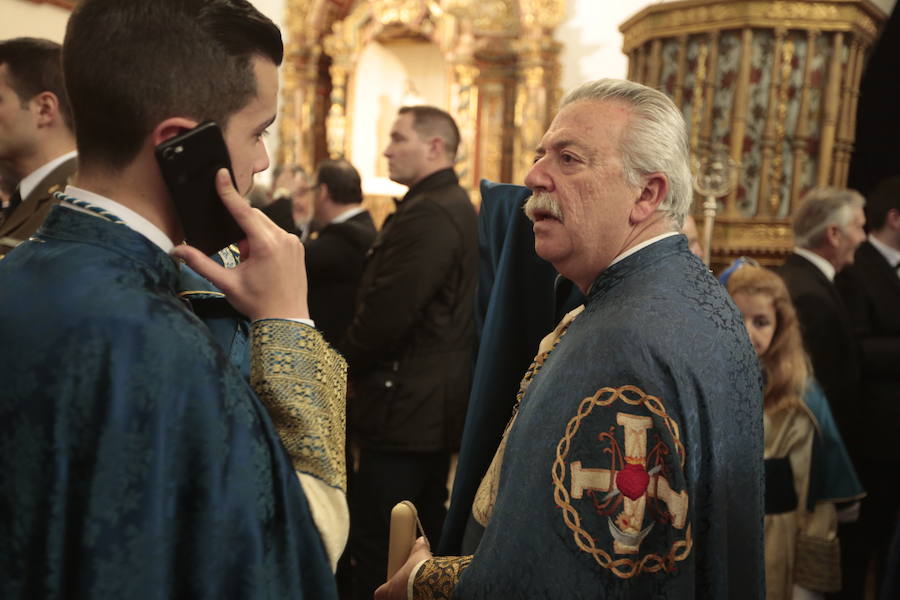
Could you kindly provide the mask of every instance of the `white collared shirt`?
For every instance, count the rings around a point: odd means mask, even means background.
[[[345,211],[333,218],[329,224],[337,224],[342,223],[363,212],[364,212],[365,208],[361,206],[356,206]]]
[[[868,240],[877,251],[881,253],[891,267],[896,269],[899,264],[900,266],[900,251],[889,246],[884,243],[871,234],[868,235]],[[898,277],[900,277],[900,270],[897,270]]]
[[[833,282],[836,272],[835,267],[827,260],[821,256],[805,248],[795,247],[793,251],[796,254],[808,260],[812,263],[826,276],[829,281]]]
[[[19,192],[23,201],[25,201],[38,184],[55,169],[64,162],[77,156],[77,152],[73,150],[54,159],[46,163],[20,180],[19,187]]]
[[[65,191],[66,195],[76,199],[84,201],[99,207],[119,217],[126,226],[147,238],[167,254],[170,254],[174,247],[173,243],[164,232],[144,217],[125,206],[113,200],[98,194],[68,184]],[[99,216],[90,211],[69,203],[60,203],[67,208],[95,216]]]

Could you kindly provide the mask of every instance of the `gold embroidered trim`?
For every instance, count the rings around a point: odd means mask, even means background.
[[[476,492],[473,502],[472,511],[473,518],[481,525],[486,528],[492,514],[498,490],[500,473],[508,435],[517,415],[520,403],[532,380],[536,376],[551,353],[555,349],[573,321],[585,309],[583,304],[564,316],[554,330],[541,340],[537,354],[520,382],[520,387],[513,408],[511,417],[506,426],[500,443],[486,473],[483,477]]]
[[[346,465],[344,457],[346,378],[347,365],[344,359],[330,347],[318,331],[307,325],[291,321],[274,319],[255,321],[252,325],[251,384],[267,409],[280,437],[290,456],[295,470],[309,474],[341,490],[346,490]]]
[[[473,555],[458,557],[434,557],[424,562],[416,574],[413,584],[413,592],[411,600],[446,600],[450,599],[463,571],[468,567],[472,560]]]

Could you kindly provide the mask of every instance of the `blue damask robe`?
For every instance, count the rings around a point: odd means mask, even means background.
[[[460,598],[747,599],[764,597],[763,534],[763,427],[762,388],[757,358],[749,342],[739,311],[706,267],[690,253],[683,235],[661,239],[607,268],[592,285],[583,312],[575,318],[532,379],[505,440],[497,490],[485,530],[474,556],[459,560],[441,557],[426,562],[414,577],[414,598]]]
[[[177,294],[179,274],[176,263],[151,242],[125,226],[57,206],[33,240],[21,246],[0,262],[0,591],[2,599],[81,597],[104,598],[328,598],[337,595],[327,557],[291,462],[263,404],[211,334]]]

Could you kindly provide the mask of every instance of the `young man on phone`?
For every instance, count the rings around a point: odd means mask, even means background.
[[[80,170],[39,232],[0,263],[0,413],[0,532],[6,551],[0,554],[0,598],[60,597],[334,598],[332,569],[346,538],[345,470],[343,453],[345,365],[308,321],[303,246],[239,197],[269,163],[262,137],[275,116],[282,43],[277,27],[244,0],[82,0],[71,15],[64,44],[63,68],[76,128]],[[240,243],[242,263],[227,270],[188,245],[154,154],[155,147],[209,119],[221,125],[238,190],[223,169],[216,177],[218,193],[246,236]],[[231,305],[252,320],[252,383],[248,384],[204,325],[177,295],[179,258],[223,290]]]

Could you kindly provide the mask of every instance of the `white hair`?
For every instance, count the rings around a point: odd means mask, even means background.
[[[865,206],[865,200],[859,192],[848,188],[820,187],[807,192],[793,217],[792,224],[796,245],[803,248],[812,249],[819,247],[824,241],[828,227],[835,225],[842,229],[848,225],[853,217],[853,208]]]
[[[685,122],[679,110],[667,96],[656,90],[631,81],[614,79],[600,79],[584,83],[566,95],[562,102],[561,107],[580,100],[599,101],[617,101],[628,105],[634,116],[625,124],[620,150],[626,179],[630,185],[640,185],[642,176],[659,172],[668,178],[668,192],[658,208],[668,215],[676,228],[681,229],[685,215],[689,213],[692,200],[692,178],[690,169],[688,139]]]

